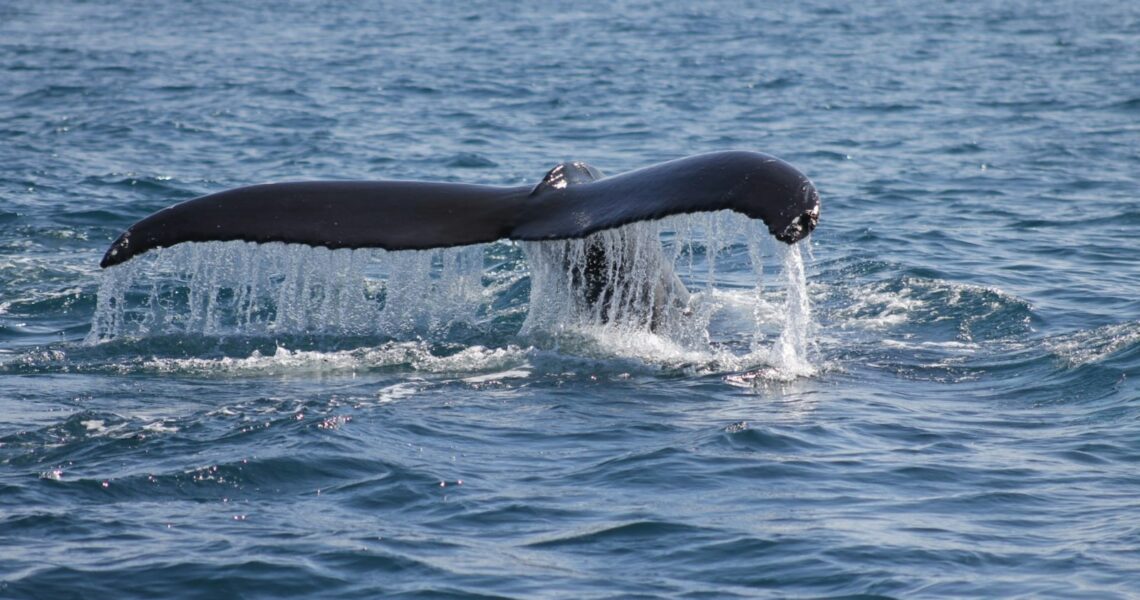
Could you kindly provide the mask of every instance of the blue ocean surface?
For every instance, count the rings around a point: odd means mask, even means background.
[[[1134,2],[626,2],[95,2],[0,2],[0,598],[1137,598],[1140,593],[1140,6]],[[570,327],[532,249],[505,241],[432,254],[208,242],[158,250],[103,272],[97,264],[110,242],[133,222],[176,202],[245,184],[310,179],[406,179],[502,185],[534,184],[559,161],[584,160],[611,175],[679,157],[727,149],[765,151],[791,162],[813,179],[823,199],[819,229],[790,249],[737,220],[715,215],[650,225],[699,302],[689,330],[673,335],[606,326]]]

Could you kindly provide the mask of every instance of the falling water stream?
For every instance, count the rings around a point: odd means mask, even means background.
[[[332,250],[298,245],[233,242],[192,243],[156,250],[104,272],[88,344],[164,335],[219,337],[358,336],[364,339],[445,341],[456,327],[484,333],[513,313],[510,295],[530,288],[525,303],[526,315],[512,342],[579,352],[703,363],[734,371],[761,365],[763,378],[788,378],[814,372],[808,357],[811,319],[803,262],[798,246],[785,247],[771,241],[763,225],[727,211],[637,223],[578,239],[393,252],[378,249]],[[739,274],[752,272],[751,282]],[[745,260],[752,269],[739,268]]]

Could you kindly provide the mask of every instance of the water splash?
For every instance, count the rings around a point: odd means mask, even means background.
[[[151,252],[103,273],[89,344],[118,338],[163,335],[262,336],[294,333],[339,336],[377,336],[382,339],[444,339],[457,324],[477,330],[517,308],[513,295],[522,294],[527,313],[518,335],[536,345],[580,352],[640,357],[679,364],[706,364],[718,370],[742,370],[764,365],[763,377],[797,377],[815,372],[808,358],[812,324],[803,260],[798,245],[787,248],[772,241],[761,223],[727,212],[676,217],[599,232],[583,239],[520,243],[523,257],[502,244],[424,251],[388,252],[380,249],[332,250],[297,245],[220,242],[186,244]]]
[[[799,244],[784,248],[783,270],[786,280],[786,301],[784,315],[784,324],[780,336],[772,347],[769,362],[772,367],[791,377],[814,375],[815,368],[810,361],[808,354],[814,338],[814,327],[808,295],[804,263]]]
[[[124,336],[142,337],[161,334],[192,333],[215,336],[299,333],[406,336],[411,332],[431,334],[454,323],[473,322],[484,300],[481,247],[400,252],[367,249],[339,250],[276,243],[260,245],[243,242],[192,243],[156,250],[104,272],[91,331],[86,341],[94,343]]]
[[[691,312],[689,292],[674,270],[672,261],[660,243],[660,222],[642,222],[616,229],[600,232],[583,239],[523,243],[531,274],[531,307],[522,330],[523,335],[537,332],[554,333],[585,328],[603,328],[614,332],[671,331]]]

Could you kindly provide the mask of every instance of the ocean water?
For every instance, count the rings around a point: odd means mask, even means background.
[[[1140,586],[1140,4],[1119,1],[962,3],[836,2],[401,3],[123,2],[0,2],[0,598],[524,598],[941,597],[1136,598]],[[197,244],[154,252],[103,273],[97,263],[111,240],[134,221],[175,202],[244,184],[301,179],[411,179],[513,185],[536,182],[557,162],[582,159],[611,174],[678,157],[723,149],[763,150],[790,161],[814,179],[824,201],[820,227],[791,250],[731,217],[677,219],[613,235],[655,237],[696,299],[691,315],[672,316],[673,330],[600,325],[564,294],[557,249],[501,243],[437,253],[333,252],[275,245]]]

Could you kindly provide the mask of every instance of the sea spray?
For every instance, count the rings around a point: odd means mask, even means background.
[[[380,249],[334,250],[295,245],[236,242],[191,243],[153,251],[104,272],[89,342],[95,343],[121,337],[184,334],[212,336],[302,334],[441,340],[456,323],[482,327],[504,310],[496,295],[531,292],[520,336],[534,344],[577,351],[583,338],[601,351],[659,361],[712,364],[716,370],[741,370],[762,363],[784,374],[801,375],[813,371],[808,358],[811,315],[800,248],[774,243],[761,223],[726,211],[635,223],[578,239],[520,243],[525,265],[520,265],[519,252],[501,244],[421,251],[388,252]],[[782,293],[785,297],[783,310],[772,302]],[[750,263],[756,279],[744,276]]]
[[[780,335],[772,347],[769,362],[771,366],[791,376],[810,376],[815,370],[808,357],[814,327],[808,295],[804,263],[799,244],[794,244],[783,249],[783,271],[785,278],[786,300],[784,314],[784,325]]]
[[[776,254],[781,264],[783,302],[775,305],[766,301],[765,294],[776,292],[758,284],[752,306],[756,327],[751,352],[741,362],[759,366],[745,366],[737,373],[726,376],[725,380],[734,385],[747,387],[811,376],[818,372],[811,358],[816,325],[812,315],[801,248],[802,243],[789,246],[779,245]],[[769,342],[766,333],[774,324],[779,324],[774,342]],[[753,262],[760,281],[764,280],[762,263]]]
[[[293,333],[400,336],[414,332],[428,334],[451,323],[473,320],[483,301],[481,247],[398,252],[374,249],[340,250],[274,243],[260,245],[243,242],[190,243],[152,251],[103,273],[89,344],[123,336],[142,337],[161,334],[262,335]]]
[[[524,333],[548,329],[552,323],[560,327],[609,326],[615,329],[641,331],[658,328],[674,320],[674,312],[684,310],[688,302],[688,293],[673,271],[672,262],[666,259],[659,238],[659,222],[643,222],[597,233],[582,239],[522,243],[531,273],[531,307],[523,329]]]

